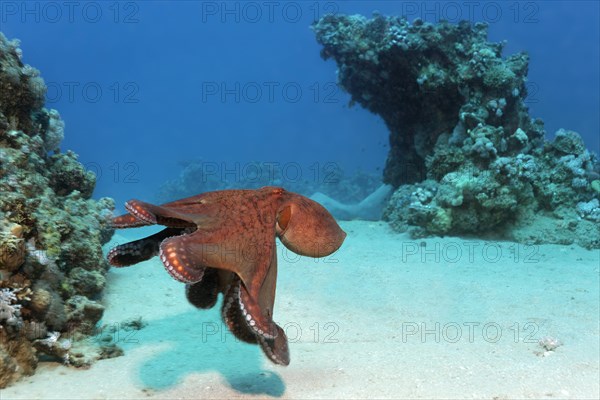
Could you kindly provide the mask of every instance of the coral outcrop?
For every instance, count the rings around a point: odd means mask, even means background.
[[[91,196],[95,185],[95,176],[84,169],[73,152],[62,153],[59,148],[64,132],[64,125],[57,111],[44,108],[45,85],[37,70],[21,61],[22,52],[17,41],[8,41],[0,32],[0,388],[5,387],[20,377],[34,372],[39,356],[43,354],[71,364],[70,350],[91,334],[103,311],[100,301],[108,265],[102,256],[101,246],[113,235],[109,220],[114,205],[111,199],[92,200]]]
[[[396,188],[384,216],[397,230],[408,230],[415,236],[459,234],[496,234],[501,237],[526,242],[578,243],[589,248],[600,248],[600,232],[597,222],[598,208],[593,199],[598,198],[598,158],[586,150],[580,135],[572,131],[559,130],[551,142],[546,141],[542,120],[531,118],[526,107],[528,56],[524,52],[502,58],[503,43],[492,43],[487,41],[487,24],[463,22],[456,25],[445,22],[433,24],[417,19],[410,24],[406,19],[376,15],[371,20],[360,16],[328,15],[312,25],[318,41],[323,45],[322,57],[334,59],[338,65],[338,82],[352,97],[352,101],[381,116],[390,130],[390,148],[383,179]]]

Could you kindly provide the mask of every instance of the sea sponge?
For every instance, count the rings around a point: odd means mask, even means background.
[[[71,287],[75,292],[69,294],[82,294],[90,298],[96,297],[104,288],[106,284],[106,280],[102,273],[98,271],[89,271],[77,266],[76,268],[72,269],[69,275],[69,283]]]
[[[14,236],[18,238],[22,238],[23,236],[23,228],[21,225],[17,224],[12,224],[9,228],[10,233],[14,235]]]
[[[52,109],[47,111],[48,119],[48,124],[44,140],[44,147],[47,152],[53,151],[58,149],[60,144],[64,138],[64,131],[65,125],[60,116],[57,110]]]
[[[555,133],[555,137],[552,145],[555,149],[562,153],[566,154],[579,155],[584,153],[586,149],[583,140],[580,135],[576,132],[570,130],[566,130],[561,128]]]
[[[64,196],[68,195],[75,191],[80,192],[82,197],[86,199],[90,198],[94,189],[96,182],[96,177],[93,172],[85,170],[84,166],[78,162],[76,154],[71,151],[65,153],[55,154],[50,158],[51,162],[50,173],[50,185],[57,195]]]
[[[104,306],[97,302],[80,295],[75,295],[68,299],[66,305],[67,318],[74,330],[88,335],[93,333],[96,325],[101,318],[104,310]]]
[[[24,325],[22,330],[25,335],[27,339],[32,341],[38,339],[42,339],[46,337],[48,333],[47,327],[44,322],[35,321],[34,319],[29,321],[25,321]]]
[[[56,331],[61,331],[65,328],[67,320],[67,315],[66,308],[64,302],[59,294],[55,292],[51,292],[51,299],[49,307],[44,320],[49,329]]]
[[[517,78],[516,74],[505,66],[500,64],[498,64],[491,67],[486,71],[484,75],[483,80],[484,85],[490,88],[496,89],[497,88],[503,89],[509,87],[514,86],[514,82]]]
[[[36,313],[40,315],[45,315],[52,301],[52,297],[50,292],[41,288],[37,288],[39,289],[34,290],[30,305],[31,309]]]
[[[12,233],[12,230],[20,236],[22,229],[18,225],[7,231],[0,231],[0,269],[12,272],[19,268],[24,263],[25,257],[25,241],[20,237]]]

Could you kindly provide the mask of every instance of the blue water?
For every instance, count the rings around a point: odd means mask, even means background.
[[[132,197],[155,203],[162,184],[178,177],[187,161],[199,160],[213,178],[231,181],[248,179],[255,161],[280,167],[288,181],[306,180],[326,184],[332,165],[349,176],[358,170],[380,176],[388,153],[388,130],[381,119],[358,106],[348,107],[349,96],[336,86],[335,61],[323,61],[310,24],[327,13],[405,15],[410,19],[488,22],[490,42],[506,40],[505,56],[526,50],[530,55],[528,104],[531,116],[544,119],[549,140],[560,127],[579,132],[590,150],[600,153],[600,1],[248,1],[0,1],[0,29],[9,39],[20,38],[24,62],[40,70],[48,88],[46,107],[58,109],[66,125],[61,151],[74,150],[86,167],[98,175],[94,197],[113,197],[121,214],[124,202]],[[220,397],[252,395],[294,398],[362,398],[493,398],[598,398],[599,321],[599,251],[560,245],[530,245],[448,237],[417,239],[395,232],[384,222],[342,221],[348,237],[336,261],[279,258],[277,320],[281,325],[304,328],[303,340],[290,340],[293,362],[287,369],[271,366],[259,348],[214,336],[206,327],[228,334],[217,308],[201,313],[184,299],[182,284],[168,277],[158,257],[130,268],[111,269],[102,303],[107,306],[102,323],[117,324],[126,319],[141,317],[151,323],[139,333],[139,342],[124,342],[125,356],[97,363],[89,371],[62,370],[42,362],[35,376],[8,389],[6,398],[137,398],[154,395],[161,398]],[[423,338],[424,326],[465,327],[474,323],[501,327],[505,335],[498,344],[480,334],[455,340]],[[104,250],[145,235],[142,229],[120,231]],[[565,344],[555,353],[545,356],[537,339],[558,338]],[[422,331],[407,341],[405,327],[417,327]],[[327,326],[336,326],[335,342],[327,342]],[[528,334],[531,326],[536,327],[534,339],[514,337]]]
[[[49,88],[47,106],[58,109],[66,123],[66,136],[61,148],[78,152],[81,162],[99,174],[95,197],[112,196],[120,204],[128,198],[152,198],[163,181],[177,177],[181,160],[200,159],[215,165],[217,174],[229,174],[229,179],[243,173],[244,162],[298,163],[303,177],[316,180],[314,172],[330,161],[349,173],[357,169],[377,173],[383,166],[387,153],[387,129],[380,119],[359,107],[348,108],[348,96],[335,86],[335,62],[324,62],[319,55],[320,48],[308,26],[315,18],[329,12],[370,14],[374,9],[389,15],[406,14],[410,20],[419,17],[430,22],[443,17],[455,23],[461,18],[490,23],[489,40],[508,40],[505,56],[525,49],[531,55],[529,101],[532,116],[543,118],[549,135],[561,127],[579,131],[592,151],[599,148],[599,3],[594,1],[536,2],[292,2],[122,2],[2,2],[0,8],[0,28],[8,38],[22,39],[23,61],[39,69]]]

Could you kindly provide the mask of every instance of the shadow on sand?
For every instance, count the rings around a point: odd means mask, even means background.
[[[153,321],[137,333],[133,343],[123,343],[122,346],[126,351],[140,345],[165,343],[168,347],[158,350],[156,354],[142,364],[139,373],[140,380],[146,388],[159,391],[173,387],[183,380],[189,374],[215,371],[222,375],[231,387],[239,393],[282,397],[286,386],[279,375],[262,367],[266,361],[259,347],[241,342],[230,333],[220,319],[220,301],[212,310],[198,310],[192,309],[188,312]],[[207,386],[204,382],[197,390],[202,391]]]

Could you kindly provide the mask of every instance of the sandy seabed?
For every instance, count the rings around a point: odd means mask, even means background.
[[[223,327],[218,306],[208,311],[197,310],[186,302],[183,285],[170,278],[157,258],[130,268],[110,270],[104,301],[106,309],[102,324],[118,326],[126,318],[141,317],[149,324],[140,331],[115,330],[114,339],[125,351],[125,356],[101,361],[84,371],[49,362],[40,363],[37,373],[2,391],[0,399],[82,399],[303,398],[485,398],[494,399],[517,398],[600,398],[600,319],[600,253],[575,246],[544,245],[530,246],[512,243],[446,237],[417,240],[392,232],[387,224],[357,221],[341,223],[348,236],[343,246],[335,255],[319,260],[297,257],[279,247],[279,279],[274,319],[286,330],[290,342],[291,364],[287,367],[273,366],[257,347],[236,341]],[[548,336],[563,343],[553,352],[546,352],[537,342]],[[144,230],[121,231],[112,244],[143,236]]]

